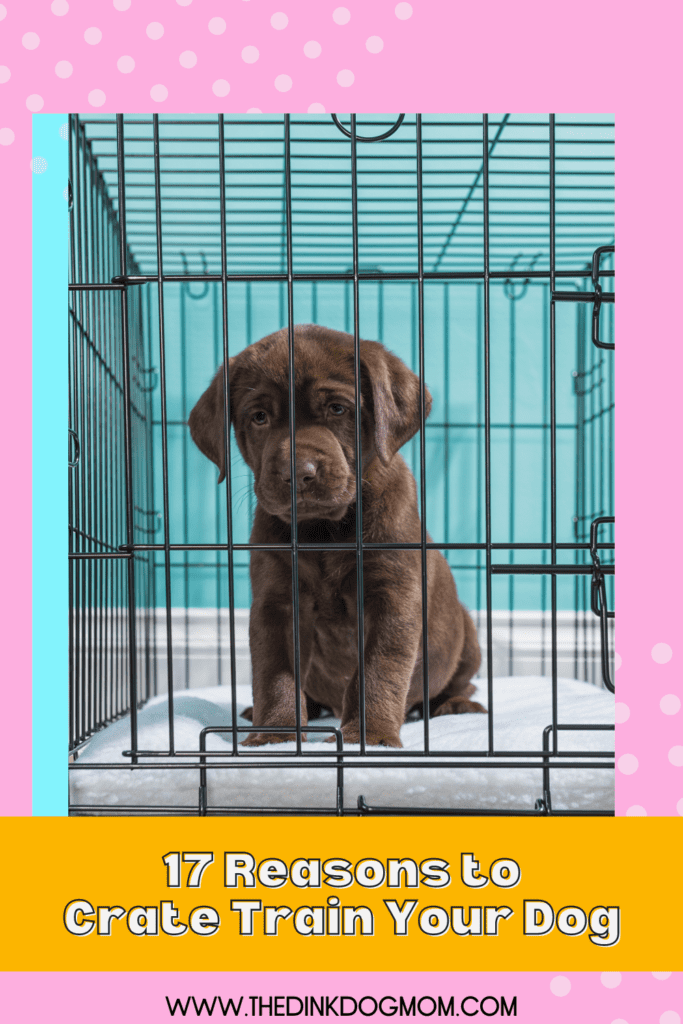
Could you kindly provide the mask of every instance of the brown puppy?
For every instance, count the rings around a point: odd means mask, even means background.
[[[300,543],[356,542],[355,403],[353,337],[315,325],[294,327],[297,523]],[[366,743],[401,747],[399,730],[408,712],[423,705],[421,555],[419,549],[363,552],[366,721]],[[419,380],[400,360],[377,342],[360,341],[363,538],[365,542],[420,542],[420,527],[415,480],[397,450],[419,430]],[[348,550],[299,552],[301,686],[307,698],[300,710],[303,726],[321,704],[341,718],[344,741],[356,744],[360,739],[357,629],[356,553]],[[257,505],[250,542],[289,544],[291,536],[288,333],[283,329],[248,347],[229,362],[231,416],[239,449],[254,474]],[[285,551],[253,551],[250,566],[253,596],[250,625],[254,704],[252,718],[255,727],[295,727],[296,718],[293,648],[291,554]],[[481,658],[474,623],[459,601],[451,571],[439,551],[427,551],[430,715],[486,711],[469,699]],[[223,376],[222,367],[188,417],[194,443],[220,468],[219,484],[225,476]],[[278,735],[254,732],[245,742],[254,745],[294,738],[294,734]],[[432,399],[426,393],[427,413]]]

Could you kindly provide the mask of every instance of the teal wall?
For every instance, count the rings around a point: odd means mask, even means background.
[[[491,285],[491,445],[492,537],[494,542],[550,540],[549,309],[547,284],[531,284],[521,298],[511,301],[502,283]],[[473,282],[425,285],[425,379],[434,399],[426,440],[427,527],[435,541],[472,543],[485,540],[483,398],[483,286]],[[217,486],[217,469],[194,446],[185,425],[189,412],[220,364],[222,347],[219,285],[166,284],[164,288],[171,542],[208,543],[227,540],[225,485]],[[556,317],[557,540],[575,541],[578,491],[583,489],[589,516],[612,513],[612,353],[599,352],[586,342],[589,320],[581,304],[558,304]],[[360,290],[361,337],[381,340],[417,371],[417,287],[408,283],[365,283]],[[285,292],[279,283],[233,284],[228,287],[230,354],[286,324]],[[174,554],[171,604],[207,607],[227,603],[227,562],[222,555],[217,569],[215,553]],[[348,331],[352,324],[352,294],[343,282],[295,286],[294,319]],[[548,604],[547,583],[538,577],[494,578],[494,606],[507,608],[512,594],[515,608],[538,608]],[[233,442],[233,519],[236,543],[247,542],[254,505],[251,475]],[[483,607],[482,553],[450,551],[448,556],[463,598],[470,607]],[[594,407],[582,410],[591,423],[583,433],[587,473],[577,477],[580,406],[574,374],[580,364],[595,368],[587,374]],[[158,384],[153,392],[155,509],[162,509],[160,394]],[[156,286],[145,286],[150,310],[151,366],[159,366]],[[250,604],[246,554],[236,553],[236,606]],[[558,580],[559,607],[575,607],[575,580]],[[417,438],[402,450],[415,475],[420,474]],[[156,602],[165,603],[162,566],[156,572]],[[520,562],[543,560],[539,551],[523,551],[513,557]],[[606,337],[611,329],[611,307],[603,315]],[[498,552],[495,561],[508,561],[508,552]]]

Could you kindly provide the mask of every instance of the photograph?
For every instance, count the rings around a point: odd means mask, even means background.
[[[90,113],[70,114],[60,131],[68,142],[69,350],[69,811],[70,815],[597,816],[614,814],[614,520],[614,115],[597,113],[385,114]]]

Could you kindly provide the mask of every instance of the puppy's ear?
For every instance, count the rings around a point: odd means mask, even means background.
[[[377,342],[361,341],[360,347],[361,359],[372,392],[375,447],[381,462],[386,465],[401,447],[414,436],[420,426],[420,392],[419,379],[400,359]],[[425,387],[425,417],[430,414],[432,400],[429,391]]]
[[[191,411],[188,422],[192,438],[200,451],[218,466],[220,473],[218,481],[219,485],[225,479],[225,443],[223,366],[221,366],[207,389]],[[233,371],[234,357],[229,360],[229,370]]]

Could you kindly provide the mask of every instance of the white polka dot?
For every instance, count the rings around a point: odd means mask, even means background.
[[[248,108],[247,113],[253,113],[258,114],[262,113],[261,109],[259,108]]]
[[[668,757],[670,763],[676,767],[683,767],[683,746],[678,745],[673,747],[669,750]]]
[[[15,138],[15,134],[12,129],[5,127],[0,128],[0,145],[6,146],[10,145],[14,142]]]
[[[129,74],[135,69],[135,61],[133,57],[129,55],[122,55],[117,62],[117,67],[120,72],[124,74]]]
[[[375,54],[381,52],[384,46],[383,40],[378,36],[371,36],[366,41],[366,49],[371,53]]]
[[[659,1019],[659,1024],[681,1024],[681,1019],[679,1014],[674,1010],[666,1010],[661,1015]]]
[[[166,100],[168,96],[168,89],[162,84],[155,84],[150,91],[151,98],[156,102],[162,102]]]
[[[131,0],[113,0],[113,5],[117,11],[124,11],[129,9],[131,5]]]
[[[277,30],[282,30],[286,28],[288,24],[288,18],[286,14],[282,12],[277,12],[271,16],[270,22],[272,27]]]
[[[87,43],[91,45],[96,45],[102,40],[102,33],[100,29],[96,27],[90,27],[84,31],[84,38]]]
[[[259,50],[254,46],[250,45],[243,48],[241,54],[243,61],[249,64],[255,63],[259,58]]]
[[[55,73],[59,78],[65,79],[71,76],[73,72],[73,67],[71,63],[67,61],[59,61],[55,67]]]
[[[286,92],[291,90],[293,82],[290,76],[284,74],[276,76],[274,83],[276,89],[281,92]]]
[[[22,43],[25,48],[29,50],[33,50],[38,47],[40,40],[39,36],[34,32],[26,32],[22,38]]]
[[[396,17],[401,20],[406,20],[410,18],[413,12],[412,6],[406,2],[401,2],[396,5],[395,12]]]
[[[53,0],[51,6],[51,10],[54,15],[59,16],[63,16],[67,14],[69,10],[69,3],[65,0]]]
[[[187,6],[191,5],[192,1],[193,0],[176,0],[176,3],[180,6],[186,7]]]
[[[680,816],[683,816],[683,798],[682,798],[680,799],[679,799],[676,806],[677,812]]]
[[[321,55],[322,49],[321,45],[316,41],[311,40],[305,44],[303,50],[305,55],[309,58],[314,59]]]
[[[66,122],[60,126],[59,133],[60,137],[64,140],[68,140],[69,127],[68,122]]]
[[[220,35],[224,33],[226,29],[226,23],[224,19],[220,17],[213,17],[208,24],[208,28],[211,34]]]
[[[663,713],[667,715],[674,715],[678,713],[681,707],[681,700],[676,694],[666,694],[660,701],[660,708]]]
[[[62,195],[63,195],[64,200],[68,202],[69,197],[68,194],[68,187],[66,187],[63,191]]]
[[[7,10],[5,6],[1,4],[0,5],[0,21],[4,20],[7,14]]]
[[[158,40],[164,35],[164,28],[162,24],[158,22],[152,22],[147,25],[146,33],[149,38],[153,40]]]
[[[550,983],[550,991],[556,996],[562,997],[567,995],[571,989],[571,982],[564,976],[555,976]]]
[[[635,755],[628,753],[623,755],[618,759],[617,766],[621,774],[630,775],[636,772],[638,768],[638,760]]]
[[[647,816],[647,811],[643,806],[639,805],[632,805],[627,809],[626,814],[628,816]]]
[[[622,978],[621,973],[617,972],[603,972],[601,975],[601,982],[604,987],[611,989],[618,987],[620,985]]]
[[[32,112],[39,112],[44,105],[44,99],[38,94],[30,94],[26,100],[26,107]]]
[[[88,95],[88,101],[92,107],[100,107],[106,102],[106,94],[100,89],[93,89]]]
[[[347,69],[342,69],[337,75],[337,83],[343,87],[348,87],[352,85],[355,79],[354,73]]]
[[[0,84],[4,84],[10,79],[11,75],[10,69],[6,66],[0,64]]]
[[[182,52],[179,57],[179,62],[181,66],[187,69],[193,68],[197,63],[197,54],[190,50]]]
[[[339,25],[343,25],[348,23],[351,17],[350,11],[346,8],[340,7],[334,10],[332,16],[335,23]]]
[[[622,660],[621,656],[617,653],[615,653],[614,664],[615,662],[615,670],[618,671],[622,664]]]
[[[624,702],[617,702],[615,705],[615,721],[617,724],[621,724],[627,721],[630,716],[630,708]]]
[[[622,1018],[619,1018],[612,1021],[611,1024],[627,1024],[629,1023]]]
[[[656,643],[652,649],[651,654],[652,657],[655,662],[660,664],[664,664],[670,661],[673,653],[671,647],[665,643]]]
[[[230,84],[224,79],[218,79],[213,83],[212,88],[213,93],[218,97],[225,97],[230,91]]]
[[[308,113],[315,113],[313,114],[322,113],[326,113],[325,108],[322,104],[318,103],[311,103],[308,108]]]
[[[30,162],[30,166],[33,173],[38,174],[44,173],[48,167],[48,161],[43,157],[39,156],[33,158]]]
[[[652,976],[657,980],[663,981],[668,979],[672,974],[672,972],[652,972]]]

